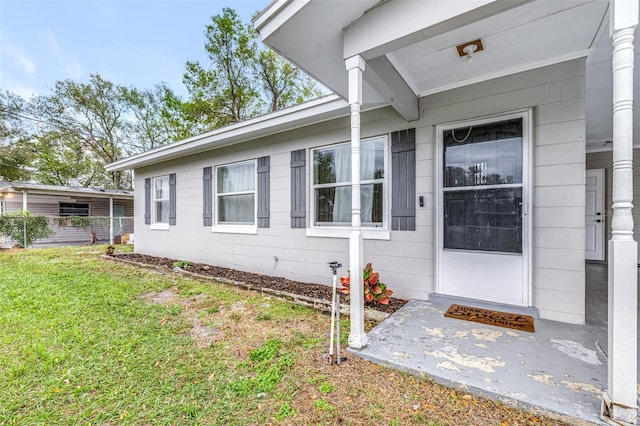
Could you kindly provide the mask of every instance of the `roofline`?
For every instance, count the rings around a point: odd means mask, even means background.
[[[256,31],[260,33],[263,39],[267,37],[261,34],[265,31],[270,34],[282,26],[289,18],[300,10],[304,6],[311,0],[272,0],[253,20],[253,24]]]
[[[25,191],[50,194],[68,195],[72,195],[76,196],[81,195],[89,197],[106,198],[133,198],[134,196],[133,191],[78,187],[79,188],[51,185],[47,185],[24,182],[5,182],[5,186],[0,187],[0,191],[9,189],[13,192],[18,192]]]
[[[111,163],[106,166],[106,171],[119,171],[133,169],[206,151],[232,145],[333,119],[349,115],[349,105],[341,96],[331,94],[281,110],[270,113],[192,137]]]

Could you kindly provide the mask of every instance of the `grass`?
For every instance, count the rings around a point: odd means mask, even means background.
[[[206,284],[172,274],[167,275],[101,260],[104,246],[0,251],[0,425],[93,425],[286,424],[386,424],[551,425],[555,422],[439,386],[427,380],[391,371],[351,356],[341,367],[327,365],[329,315],[220,284]]]

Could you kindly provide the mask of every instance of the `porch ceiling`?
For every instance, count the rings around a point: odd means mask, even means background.
[[[607,9],[607,2],[599,1],[535,1],[503,12],[387,53],[389,59],[418,96],[423,96],[494,77],[586,55],[593,44]],[[456,45],[481,38],[484,50],[475,54],[471,63],[466,63],[465,58],[458,55]]]
[[[300,66],[337,94],[346,98],[348,91],[344,57],[359,53],[366,59],[364,98],[365,105],[390,104],[408,121],[418,118],[417,104],[420,97],[514,73],[580,57],[587,57],[586,83],[587,149],[601,149],[612,136],[611,44],[608,32],[608,0],[520,0],[498,1],[475,0],[464,3],[456,2],[389,0],[332,1],[328,0],[292,0],[288,2],[277,0],[256,19],[256,25],[265,42]],[[484,50],[475,54],[470,64],[458,55],[456,45],[481,38]],[[640,81],[640,67],[636,67],[636,82]]]

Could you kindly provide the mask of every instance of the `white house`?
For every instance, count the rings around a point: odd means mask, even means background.
[[[542,318],[572,323],[585,322],[585,259],[609,261],[609,382],[607,398],[614,420],[636,423],[637,348],[636,303],[637,244],[634,240],[633,183],[634,129],[638,134],[631,101],[639,86],[633,84],[634,32],[639,17],[636,0],[380,1],[275,0],[253,21],[264,42],[308,72],[336,94],[201,135],[110,164],[109,170],[135,169],[136,252],[214,263],[228,267],[283,276],[303,281],[327,282],[329,260],[347,264],[356,283],[365,262],[371,262],[398,297],[425,299],[434,293],[536,308]],[[357,348],[366,346],[361,299],[352,296],[350,346]]]

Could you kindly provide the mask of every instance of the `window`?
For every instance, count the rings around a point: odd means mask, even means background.
[[[312,151],[313,183],[312,181],[313,226],[328,226],[346,227],[351,225],[351,150],[350,142],[326,147],[318,148]],[[386,162],[386,137],[379,137],[361,141],[361,219],[363,227],[381,228],[385,226],[386,196],[385,168]]]
[[[59,216],[63,217],[72,216],[89,216],[89,203],[59,203]]]
[[[220,231],[243,232],[243,226],[245,231],[255,232],[256,226],[256,161],[250,161],[216,167],[215,177],[216,199],[216,230]]]
[[[152,189],[153,198],[152,203],[152,224],[165,225],[168,227],[169,223],[170,198],[169,187],[169,175],[162,176],[153,178]]]

